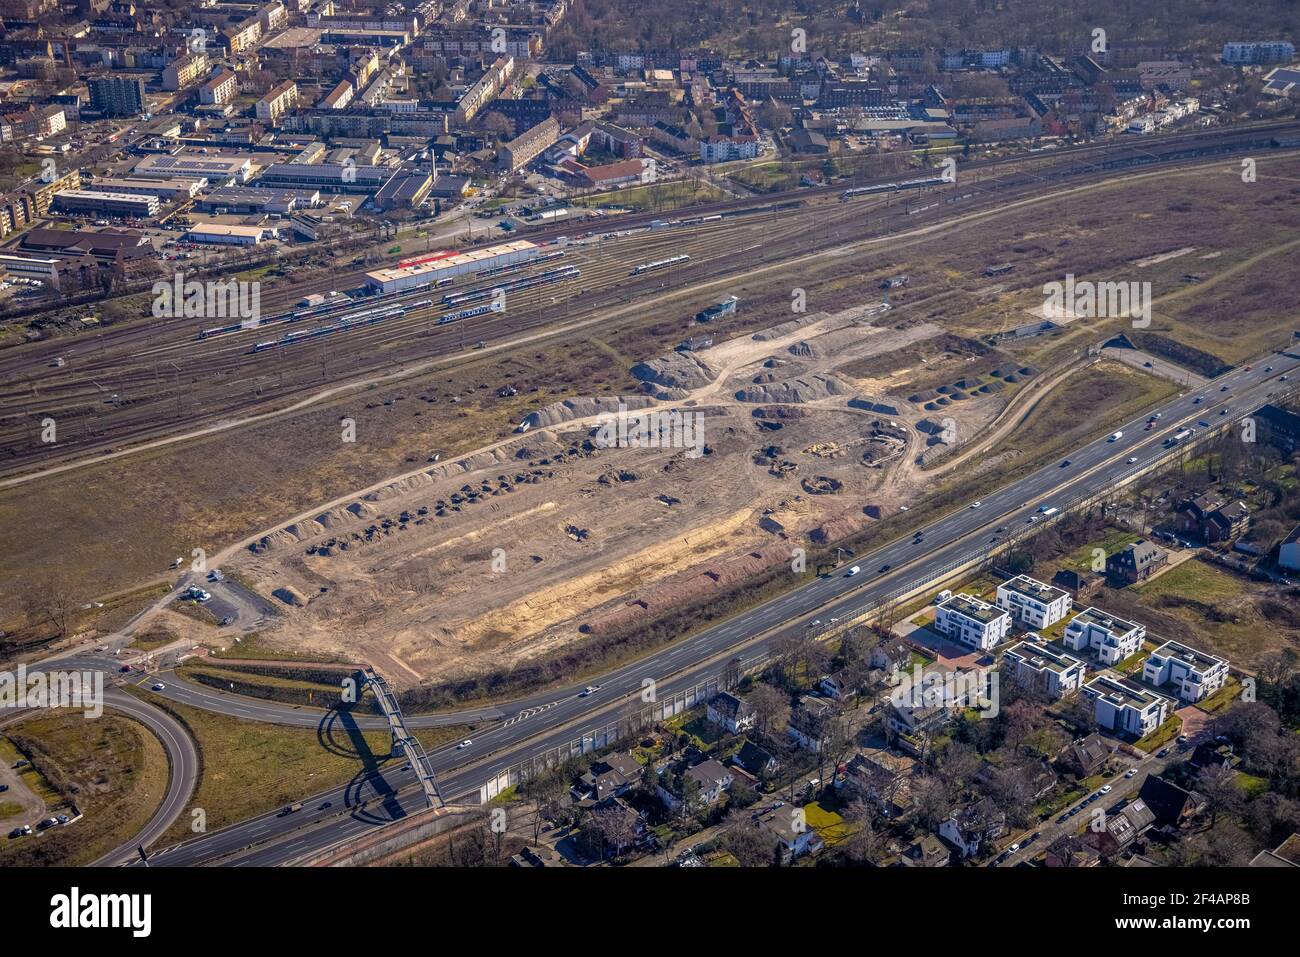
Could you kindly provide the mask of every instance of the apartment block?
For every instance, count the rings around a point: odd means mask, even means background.
[[[1067,625],[1062,642],[1073,651],[1091,650],[1102,664],[1112,666],[1137,653],[1146,634],[1145,626],[1126,621],[1092,606],[1077,616]]]
[[[137,77],[113,76],[91,77],[87,82],[89,89],[92,109],[110,117],[122,117],[135,115],[145,112],[145,81]]]
[[[199,88],[199,99],[202,104],[223,106],[232,102],[238,91],[238,83],[236,74],[229,70],[222,69]]]
[[[260,119],[268,120],[273,123],[278,122],[280,117],[297,106],[298,102],[298,86],[293,80],[286,80],[275,87],[255,103],[255,115]]]
[[[979,650],[988,650],[1007,637],[1011,626],[1010,616],[1000,608],[964,593],[953,596],[937,607],[935,627],[940,632],[953,640]]]
[[[1064,590],[1044,583],[1024,575],[1020,575],[1005,582],[997,588],[996,605],[1010,614],[1017,623],[1024,627],[1036,629],[1046,628],[1066,617],[1071,609],[1071,595]]]
[[[1025,639],[1010,648],[1003,655],[1002,672],[1022,686],[1031,688],[1053,699],[1058,699],[1079,690],[1083,685],[1086,672],[1086,664],[1082,659],[1065,652],[1058,652],[1042,641],[1038,635],[1031,633]]]
[[[1169,699],[1140,687],[1112,673],[1103,673],[1084,684],[1083,693],[1094,701],[1096,721],[1103,728],[1141,738],[1157,729],[1164,721],[1167,715]]]
[[[163,71],[163,86],[165,90],[174,91],[179,90],[200,79],[208,69],[208,59],[205,53],[197,51],[184,54],[171,62]]]
[[[1168,641],[1152,652],[1144,664],[1143,676],[1146,681],[1158,687],[1170,687],[1183,702],[1198,702],[1215,693],[1225,685],[1228,675],[1228,661],[1218,656],[1201,652],[1175,641]]]

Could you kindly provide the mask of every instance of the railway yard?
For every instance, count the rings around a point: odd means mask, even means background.
[[[1177,318],[1195,307],[1184,278],[1195,258],[1200,287],[1238,296],[1288,248],[1280,212],[1294,203],[1295,154],[1276,147],[1247,204],[1236,190],[1235,153],[1268,147],[1275,132],[1242,134],[1224,150],[1175,150],[1167,162],[1116,153],[1107,166],[1046,158],[919,189],[842,197],[842,190],[803,191],[726,211],[689,211],[656,226],[631,222],[591,235],[530,234],[537,255],[499,274],[298,307],[307,290],[267,288],[256,328],[191,319],[156,319],[12,349],[0,357],[4,483],[0,508],[31,568],[43,568],[62,548],[77,547],[96,593],[162,574],[170,557],[200,548],[258,594],[292,596],[258,633],[273,648],[376,663],[400,687],[525,661],[634,616],[688,602],[787,555],[796,541],[829,542],[860,531],[951,480],[967,480],[1034,459],[1037,451],[1004,438],[1003,422],[1030,414],[1040,397],[1078,382],[1109,382],[1096,407],[1123,415],[1176,391],[1177,383],[1103,359],[1105,374],[1089,377],[1087,349],[1128,324],[1116,317],[1064,322],[1049,335],[1002,336],[1030,323],[1044,281],[1067,271],[1099,277],[1140,261],[1156,292],[1154,330],[1230,354],[1276,337],[1290,319],[1248,306],[1231,332]],[[591,449],[598,414],[615,397],[699,411],[709,454],[695,460],[674,449]],[[730,294],[741,307],[705,326],[691,321],[698,311]],[[211,628],[167,611],[176,632],[201,637]],[[43,417],[59,423],[57,448],[37,441]],[[335,287],[358,291],[363,277],[341,271]],[[132,504],[114,492],[127,483],[147,491]],[[1224,242],[1223,215],[1248,228]],[[673,347],[699,335],[714,340],[686,353]],[[1149,223],[1140,238],[1122,228],[1137,218]],[[355,423],[355,442],[339,438],[346,419]],[[8,557],[5,574],[28,574]],[[900,273],[908,284],[883,290]]]

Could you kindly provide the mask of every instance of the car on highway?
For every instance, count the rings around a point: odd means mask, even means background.
[[[165,690],[165,685],[160,682],[159,683],[155,683],[151,686],[151,690],[156,692],[160,692]]]
[[[1067,458],[1060,463],[1060,467],[1063,468],[1069,467],[1071,464],[1071,460]]]
[[[861,572],[860,566],[855,565],[849,568],[845,573],[845,577],[851,577],[855,576]]]
[[[1193,405],[1200,405],[1203,401],[1203,397],[1197,396],[1193,401]]]
[[[472,745],[472,739],[465,739],[456,746],[456,750],[464,750]]]
[[[880,567],[879,572],[883,574],[889,571],[893,567],[889,564],[885,564]]]
[[[1127,460],[1127,464],[1135,464],[1138,460],[1138,456],[1130,456]]]
[[[593,694],[600,689],[601,686],[597,685],[588,685],[580,692],[579,697],[587,697]]]
[[[1226,385],[1222,385],[1219,391],[1222,392],[1227,392],[1229,387],[1225,384]]]
[[[974,502],[968,507],[971,509],[976,509],[982,507],[982,501],[978,500]]]
[[[332,801],[326,801],[319,805],[318,810],[324,810],[328,809],[332,807]]]

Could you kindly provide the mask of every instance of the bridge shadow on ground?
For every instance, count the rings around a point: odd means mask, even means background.
[[[404,817],[406,813],[401,806],[395,790],[384,777],[381,771],[382,764],[399,755],[390,750],[380,756],[373,752],[362,730],[349,710],[336,707],[326,713],[317,727],[318,742],[329,753],[359,760],[363,767],[345,786],[345,804],[353,810],[352,817],[373,823],[387,823]],[[371,793],[367,796],[367,787]]]

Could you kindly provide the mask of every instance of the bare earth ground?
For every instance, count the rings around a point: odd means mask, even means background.
[[[634,391],[631,364],[664,352],[683,337],[684,322],[648,318],[581,343],[525,347],[501,359],[470,361],[404,387],[379,388],[361,409],[353,400],[181,449],[124,460],[0,495],[0,524],[12,542],[0,559],[0,572],[17,587],[0,595],[0,619],[19,609],[21,584],[53,567],[83,568],[86,587],[104,589],[164,571],[168,559],[200,543],[210,551],[352,489],[416,468],[436,449],[443,461],[352,513],[337,509],[318,525],[306,522],[231,565],[265,592],[289,585],[306,600],[264,636],[272,647],[370,657],[397,681],[413,682],[521,661],[554,647],[612,610],[765,547],[786,547],[827,522],[843,530],[923,496],[934,480],[914,460],[940,441],[925,428],[951,419],[951,441],[979,445],[983,431],[1026,387],[1080,359],[1085,348],[1128,326],[1126,318],[1078,318],[1051,335],[981,346],[982,337],[1020,325],[1042,300],[1041,285],[1063,277],[1152,281],[1155,330],[1232,361],[1258,352],[1294,323],[1295,306],[1278,279],[1288,254],[1300,161],[1275,156],[1248,188],[1230,165],[1207,166],[993,216],[982,223],[849,256],[832,256],[784,281],[756,281],[736,288],[745,307],[712,330],[720,344],[701,353],[718,373],[711,382],[676,397],[705,413],[710,455],[692,461],[666,450],[624,449],[569,456],[595,423],[573,421],[511,439],[510,430],[525,414],[563,397]],[[861,462],[875,422],[897,424],[907,449],[873,469]],[[748,334],[790,320],[790,278],[807,290],[810,312],[802,326],[761,342]],[[1121,386],[1092,405],[1095,413],[1142,398],[1146,375],[1105,372]],[[779,391],[794,379],[814,387],[798,401],[738,401],[740,390]],[[879,276],[907,271],[911,285],[891,293],[892,310],[862,318],[879,301]],[[996,454],[1024,458],[1035,450],[1023,435],[1053,433],[1047,420],[1043,432],[1005,435]],[[454,511],[449,496],[487,480],[492,490]],[[353,413],[359,422],[356,445],[338,443],[338,418]],[[756,420],[754,407],[798,409],[803,418]],[[491,447],[464,470],[446,468],[452,457]],[[1015,264],[1012,274],[989,281],[982,270],[995,261]],[[1216,306],[1220,296],[1238,289],[1230,319]],[[493,549],[501,549],[506,571],[492,571]],[[496,395],[502,383],[520,388],[513,398]],[[1255,295],[1252,281],[1270,285],[1271,297]],[[171,621],[190,636],[206,626]],[[842,388],[818,398],[827,377]],[[965,382],[960,400],[941,391]],[[820,476],[842,484],[824,495]]]

